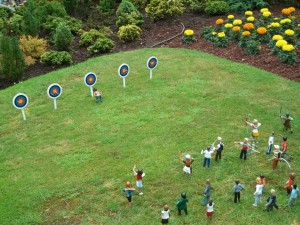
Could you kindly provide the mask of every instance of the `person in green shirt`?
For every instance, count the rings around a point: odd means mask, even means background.
[[[181,193],[181,198],[176,204],[176,208],[178,211],[178,215],[181,215],[181,210],[185,210],[184,211],[186,215],[188,214],[187,209],[187,204],[188,200],[186,196],[186,193],[182,192],[184,193]]]

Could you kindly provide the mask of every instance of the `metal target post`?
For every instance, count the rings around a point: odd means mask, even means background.
[[[155,69],[158,63],[158,61],[157,57],[153,56],[151,56],[147,61],[147,67],[149,68],[150,72],[150,79],[152,79],[152,73],[153,69]]]
[[[15,108],[20,109],[22,112],[23,119],[25,122],[26,118],[26,117],[24,109],[27,105],[29,101],[28,97],[26,97],[28,96],[22,93],[19,93],[15,95],[12,101],[13,104]]]
[[[86,74],[84,78],[84,83],[89,87],[90,87],[91,96],[93,97],[93,87],[97,81],[97,77],[94,73],[90,72]]]
[[[52,84],[48,87],[47,92],[48,96],[54,100],[54,108],[56,111],[57,107],[57,104],[56,100],[62,93],[62,87],[57,83],[53,83],[55,84]]]
[[[128,75],[130,71],[130,68],[128,64],[121,64],[118,70],[118,73],[121,78],[122,78],[123,82],[123,87],[126,87],[126,79],[125,79]]]

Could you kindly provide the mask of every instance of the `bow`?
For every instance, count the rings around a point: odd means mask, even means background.
[[[252,115],[248,114],[245,120],[246,130],[247,133],[249,133],[248,128],[248,122],[250,118],[250,116]]]
[[[279,115],[282,123],[284,123],[282,116],[282,105],[280,109],[280,114]]]

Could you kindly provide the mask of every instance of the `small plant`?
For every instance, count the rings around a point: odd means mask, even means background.
[[[75,34],[79,32],[79,30],[83,28],[83,24],[82,21],[76,19],[68,16],[63,18],[54,16],[50,16],[46,19],[48,20],[43,24],[44,29],[49,33],[51,33],[55,32],[56,29],[60,23],[63,23],[67,25],[73,34]]]
[[[69,27],[65,24],[64,23],[60,23],[56,29],[56,31],[54,37],[55,46],[60,50],[69,50],[71,44],[74,38]]]
[[[143,18],[139,11],[136,8],[130,1],[124,0],[123,0],[119,6],[117,10],[116,14],[118,18],[116,22],[116,24],[119,28],[120,27],[124,25],[134,24],[135,25],[140,26],[144,23]]]
[[[114,42],[111,39],[107,38],[98,38],[94,44],[87,48],[88,52],[91,54],[102,53],[106,53],[112,50],[114,46]]]
[[[259,54],[261,50],[260,42],[255,40],[250,40],[246,42],[245,51],[246,54],[249,55]]]
[[[68,65],[72,63],[71,55],[68,52],[64,51],[48,51],[50,52],[46,52],[43,54],[41,56],[40,62],[43,63],[50,65],[59,65],[68,64]]]
[[[83,33],[80,37],[81,39],[79,43],[82,46],[89,46],[95,43],[97,39],[102,38],[103,38],[106,36],[99,31],[94,29],[91,29],[91,30],[87,32],[83,32]]]
[[[251,40],[251,35],[250,31],[246,31],[248,30],[242,32],[240,40],[238,44],[239,47],[246,47],[246,43]]]
[[[213,28],[210,26],[205,26],[207,27],[203,27],[200,34],[201,37],[205,39],[204,40],[211,42],[213,42],[215,38],[216,32],[213,31]],[[214,34],[212,33],[214,32]]]
[[[228,37],[226,36],[225,32],[220,32],[216,34],[216,38],[214,42],[212,42],[216,45],[215,46],[224,48],[228,47],[229,43]]]
[[[184,43],[186,44],[190,44],[191,42],[195,42],[196,40],[196,38],[194,36],[194,31],[189,29],[187,30],[185,30],[183,35],[183,39],[182,37]]]
[[[146,7],[150,2],[150,0],[131,0],[132,3],[139,9],[145,9]]]
[[[67,13],[64,7],[61,3],[54,1],[47,1],[44,5],[38,6],[35,11],[36,14],[39,19],[40,23],[42,24],[46,22],[48,16],[58,17],[63,18],[67,16]]]
[[[223,1],[211,1],[206,4],[205,10],[204,10],[206,14],[213,15],[223,15],[229,12],[229,6],[227,2]]]
[[[287,45],[283,45],[281,49],[279,50],[278,54],[278,58],[280,62],[285,63],[292,64],[296,64],[297,60],[297,54],[296,54],[294,46],[290,44],[285,44]]]
[[[134,25],[125,25],[127,26],[122,26],[119,28],[118,35],[119,39],[126,42],[130,42],[136,40],[140,38],[141,30],[138,26]]]

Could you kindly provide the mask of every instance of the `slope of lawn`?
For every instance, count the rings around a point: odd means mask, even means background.
[[[235,63],[203,53],[189,50],[161,48],[162,49],[146,49],[109,55],[91,59],[86,62],[23,82],[0,92],[0,224],[160,224],[160,211],[165,203],[170,205],[172,215],[170,220],[171,224],[205,224],[205,209],[201,204],[206,179],[210,178],[214,189],[212,196],[215,202],[215,214],[211,224],[300,224],[299,206],[289,209],[285,208],[288,198],[283,187],[290,171],[285,163],[281,162],[277,171],[272,171],[269,159],[265,152],[270,131],[275,131],[275,142],[281,144],[282,123],[279,117],[280,108],[283,107],[283,114],[287,109],[295,119],[293,124],[294,134],[288,134],[289,150],[295,159],[291,163],[299,181],[299,146],[300,130],[299,125],[300,85],[294,82],[252,67]],[[233,141],[242,141],[244,137],[250,137],[251,128],[247,134],[244,120],[248,114],[262,122],[260,130],[260,154],[251,154],[246,162],[239,159],[240,147]],[[132,168],[135,163],[145,171],[143,196],[134,195],[132,208],[128,207],[127,200],[121,190],[127,180],[134,183]],[[217,136],[221,136],[225,145],[222,162],[213,161],[210,169],[202,167],[203,157],[199,151],[214,141]],[[103,92],[103,104],[96,104],[83,80],[84,75],[92,70],[98,77],[96,88]],[[262,204],[253,209],[255,177],[263,173],[267,181]],[[27,120],[23,121],[21,111],[14,108],[12,104],[12,97],[19,92],[26,93],[30,101],[25,111]],[[181,166],[178,159],[180,153],[190,153],[195,159],[192,176],[183,176]],[[57,101],[58,110],[54,110],[52,101],[45,92],[51,83],[59,83],[63,89],[63,94]],[[264,205],[272,187],[277,191],[279,212],[266,213]],[[188,207],[189,215],[176,216],[175,205],[183,191],[187,193],[189,200]],[[232,190],[235,179],[240,179],[246,190],[242,192],[241,204],[234,204]],[[122,85],[122,80],[117,74],[118,66],[123,63],[129,63],[131,70],[126,80],[126,89]],[[159,63],[150,81],[146,61],[152,54],[159,58]]]

